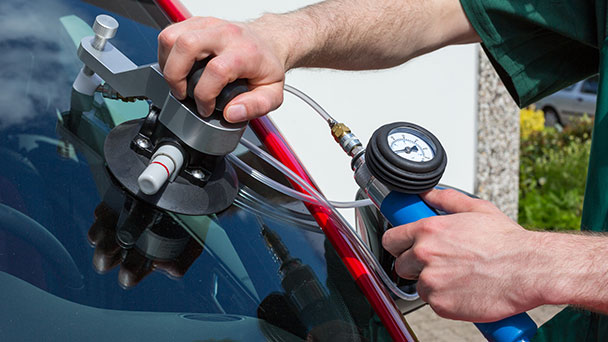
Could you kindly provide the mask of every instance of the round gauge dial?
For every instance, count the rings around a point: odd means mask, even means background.
[[[413,162],[426,162],[432,160],[435,156],[435,152],[432,146],[422,134],[421,132],[417,132],[412,129],[404,127],[399,127],[390,131],[387,137],[387,140],[391,150],[400,157]]]

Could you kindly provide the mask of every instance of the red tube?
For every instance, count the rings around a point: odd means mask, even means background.
[[[161,8],[170,19],[171,21],[176,22],[182,21],[192,16],[185,6],[178,0],[155,0],[156,4]]]
[[[331,211],[321,206],[305,203],[307,207],[339,255],[352,276],[387,329],[393,340],[412,342],[416,341],[403,316],[390,296],[381,280],[364,261],[362,247],[357,242],[355,237],[351,234],[343,234],[337,226],[342,224],[335,217]],[[263,117],[250,121],[250,126],[272,155],[310,184],[316,186],[307,172],[269,118]],[[177,0],[156,0],[157,3],[174,22],[183,20],[191,16],[185,7]],[[293,182],[292,184],[297,191],[307,192],[302,188]]]
[[[379,277],[375,274],[363,260],[363,253],[355,237],[341,232],[336,226],[341,224],[328,209],[314,204],[304,203],[320,226],[349,271],[392,337],[396,341],[415,341],[411,332],[401,313],[396,306]],[[314,185],[302,165],[278,131],[270,119],[265,117],[250,121],[250,126],[272,155],[309,183]],[[292,182],[295,189],[307,193],[304,189]]]

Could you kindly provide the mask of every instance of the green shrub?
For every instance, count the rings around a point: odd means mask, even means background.
[[[561,131],[554,128],[546,128],[541,131],[531,133],[528,137],[521,137],[520,154],[519,213],[519,223],[528,228],[538,228],[552,230],[579,229],[591,139],[592,120],[585,117],[574,122]]]

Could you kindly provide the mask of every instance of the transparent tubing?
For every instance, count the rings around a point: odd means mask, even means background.
[[[325,121],[330,122],[335,122],[337,121],[315,101],[306,94],[292,86],[285,84],[284,86],[284,90],[296,96],[306,103],[320,115]]]
[[[275,190],[293,198],[303,201],[319,205],[324,205],[313,197],[309,195],[293,189],[282,184],[270,178],[247,164],[237,157],[231,154],[227,155],[227,159],[244,172],[253,178],[274,189]],[[339,201],[327,201],[333,206],[337,208],[353,208],[374,205],[369,199],[343,202]]]
[[[280,171],[286,176],[291,179],[307,191],[311,196],[317,200],[318,204],[323,206],[329,209],[333,209],[331,205],[324,196],[319,193],[316,189],[301,178],[290,169],[254,144],[242,137],[240,142],[253,153]],[[348,225],[336,225],[341,229],[343,234],[349,234],[354,235],[358,243],[363,247],[364,255],[366,260],[380,277],[387,287],[399,298],[409,301],[413,301],[419,298],[418,294],[409,294],[404,292],[396,286],[386,273],[373,254],[369,250],[359,235],[349,230],[343,228]]]
[[[315,204],[322,205],[316,199],[311,196],[298,191],[283,185],[266,176],[259,171],[253,168],[249,165],[234,155],[229,153],[226,157],[229,161],[239,168],[248,175],[275,190],[293,198]]]

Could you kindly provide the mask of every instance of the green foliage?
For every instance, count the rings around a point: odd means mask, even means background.
[[[579,229],[591,139],[592,120],[585,117],[574,122],[561,131],[554,128],[546,128],[541,131],[531,133],[527,138],[521,137],[520,154],[519,213],[518,222],[526,228],[538,228],[550,230],[566,230]]]

